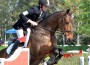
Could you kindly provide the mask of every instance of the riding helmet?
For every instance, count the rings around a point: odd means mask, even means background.
[[[39,0],[39,5],[51,6],[50,5],[50,4],[49,0]]]

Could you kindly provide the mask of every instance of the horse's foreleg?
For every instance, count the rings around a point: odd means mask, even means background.
[[[60,60],[64,53],[65,52],[61,49],[56,48],[56,49],[53,50],[53,56],[52,54],[48,62],[47,63],[48,65],[52,65],[57,64],[59,60]]]
[[[59,52],[56,58],[55,59],[54,65],[55,64],[59,63],[58,62],[64,54],[64,51],[62,49],[58,49],[59,51]]]
[[[47,61],[47,65],[53,65],[54,61],[56,56],[55,55],[51,55],[49,60]]]
[[[41,60],[36,60],[32,63],[29,64],[31,65],[39,65],[40,61]]]
[[[44,58],[39,58],[41,59],[33,59],[33,61],[29,64],[32,65],[39,65],[43,59]],[[31,58],[31,60],[32,60],[32,59]]]

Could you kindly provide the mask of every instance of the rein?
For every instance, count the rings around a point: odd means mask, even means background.
[[[55,31],[48,29],[44,27],[38,26],[35,27],[39,27],[50,32],[55,32]],[[65,31],[60,31],[63,32],[72,32],[74,31],[67,30]]]
[[[34,27],[39,27],[50,32],[56,32],[54,31],[41,26],[36,26]],[[40,23],[41,21],[42,20],[38,20],[37,23]]]

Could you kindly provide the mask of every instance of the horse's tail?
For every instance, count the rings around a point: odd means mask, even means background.
[[[6,49],[8,48],[3,48],[5,49],[0,50],[0,58],[6,58],[7,56]]]

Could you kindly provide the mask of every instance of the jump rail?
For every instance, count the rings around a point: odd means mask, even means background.
[[[16,49],[16,50],[13,55],[6,59],[4,58],[0,58],[0,65],[29,65],[29,60],[30,56],[29,55],[30,53],[28,48],[20,48]]]

